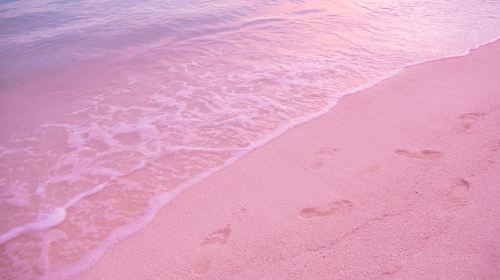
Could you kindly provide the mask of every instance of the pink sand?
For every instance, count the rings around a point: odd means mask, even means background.
[[[343,98],[335,108],[325,115],[291,130],[184,193],[167,205],[148,226],[109,251],[79,279],[448,279],[500,279],[500,42],[481,47],[465,57],[440,60],[412,67],[376,86],[357,94]]]

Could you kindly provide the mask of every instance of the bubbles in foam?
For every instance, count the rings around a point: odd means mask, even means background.
[[[24,225],[17,227],[11,229],[1,235],[0,236],[0,245],[24,233],[34,232],[48,229],[60,223],[65,219],[66,213],[64,208],[55,208],[52,212],[48,214],[43,217],[39,217],[37,221],[24,224]]]

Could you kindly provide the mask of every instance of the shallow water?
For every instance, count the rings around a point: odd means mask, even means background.
[[[499,37],[500,33],[500,1],[461,0],[351,1],[178,1],[109,1],[78,0],[0,1],[0,274],[3,279],[53,279],[68,276],[83,269],[116,241],[140,228],[151,219],[157,209],[194,183],[292,126],[315,116],[334,105],[338,98],[389,76],[407,65],[459,54]]]

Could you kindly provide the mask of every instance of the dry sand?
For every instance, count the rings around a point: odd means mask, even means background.
[[[500,279],[500,42],[478,48],[465,57],[438,60],[411,67],[378,85],[357,94],[345,97],[328,113],[312,121],[294,128],[182,194],[162,209],[150,224],[106,253],[90,270],[82,274],[79,279],[388,279]]]

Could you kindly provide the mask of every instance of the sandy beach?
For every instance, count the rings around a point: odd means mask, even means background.
[[[469,55],[430,62],[407,68],[392,78],[359,93],[345,97],[327,114],[294,128],[180,195],[162,209],[150,224],[109,251],[89,270],[76,279],[407,279],[500,279],[500,41],[472,51]]]
[[[167,280],[277,280],[387,279],[500,280],[500,0],[419,0],[397,1],[352,0],[194,1],[113,1],[0,0],[0,280],[120,280],[124,279]]]
[[[162,209],[149,225],[109,251],[89,270],[77,279],[500,279],[500,102],[500,43],[496,42],[474,50],[467,56],[424,63],[404,70],[395,76],[363,92],[345,97],[327,114],[293,129],[182,194]]]
[[[409,68],[376,86],[354,95],[343,98],[331,112],[293,129],[182,194],[166,206],[147,227],[106,253],[98,263],[77,279],[498,279],[500,275],[500,194],[499,190],[500,174],[500,43],[496,42],[472,51],[470,55],[426,63]]]

